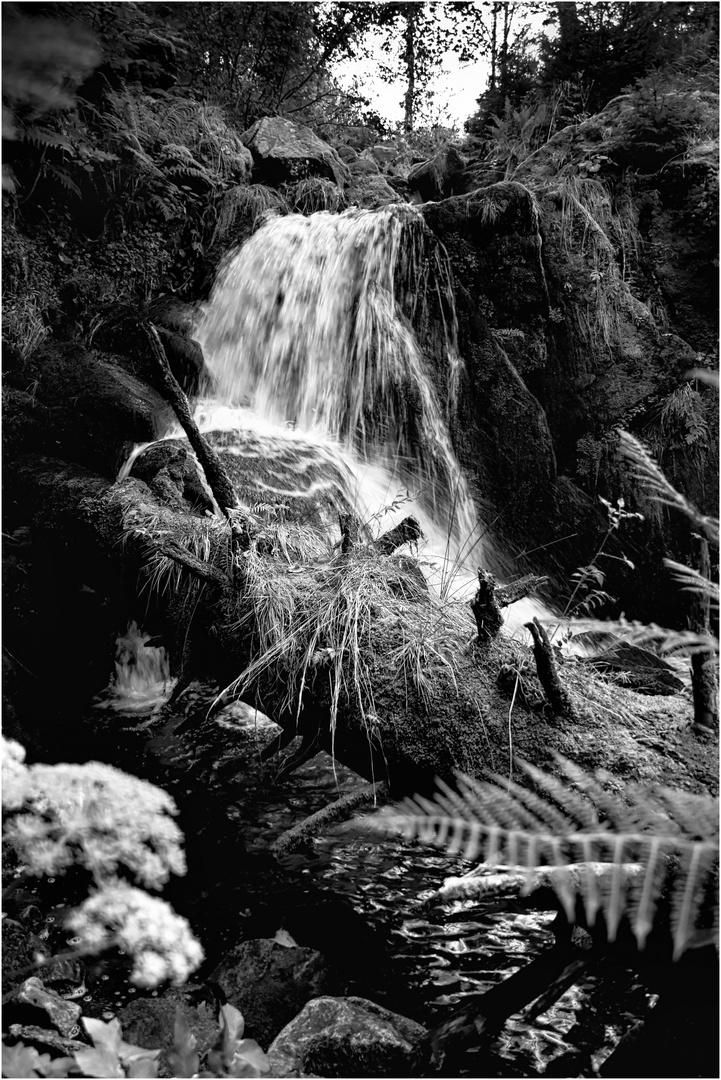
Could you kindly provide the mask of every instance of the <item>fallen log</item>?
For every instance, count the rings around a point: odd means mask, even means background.
[[[483,650],[471,648],[478,629],[468,603],[441,601],[415,582],[418,564],[409,555],[395,561],[362,544],[342,559],[317,562],[318,542],[290,563],[275,541],[261,552],[235,512],[237,538],[220,519],[162,506],[144,482],[131,478],[116,484],[70,464],[33,456],[17,462],[7,486],[6,501],[16,519],[43,537],[43,553],[52,545],[54,573],[63,574],[64,559],[82,568],[80,582],[101,597],[119,590],[117,635],[130,619],[143,620],[150,601],[152,620],[143,625],[149,634],[160,634],[170,654],[172,674],[216,683],[227,701],[239,696],[281,725],[287,744],[300,734],[304,754],[322,749],[371,782],[389,781],[394,795],[432,791],[437,776],[452,779],[458,770],[476,776],[487,770],[509,772],[508,702],[496,682],[502,665],[522,663],[527,650],[497,635]],[[568,725],[551,725],[529,712],[514,716],[513,753],[543,765],[554,749],[569,756],[578,744],[592,745],[596,766],[613,770],[617,746],[628,740],[623,717],[604,716],[604,737],[600,740],[593,708],[594,676],[585,671],[576,696],[588,701],[570,735]],[[163,562],[175,569],[171,586],[143,592],[136,614],[126,603],[134,576]],[[664,745],[641,748],[645,776],[668,777]],[[636,716],[649,704],[618,687],[616,701],[628,698]],[[708,783],[716,772],[712,747],[708,750]],[[189,722],[186,737],[193,743],[193,725]],[[597,680],[607,698],[606,682]]]

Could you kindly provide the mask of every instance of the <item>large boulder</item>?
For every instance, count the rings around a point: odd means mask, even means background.
[[[425,1034],[425,1029],[419,1024],[362,998],[353,997],[343,998],[321,997],[309,1002],[302,1011],[275,1039],[269,1051],[272,1075],[278,1077],[395,1077],[412,1075],[415,1046]]]
[[[221,987],[230,1003],[241,1011],[246,1021],[246,1033],[267,1048],[284,1026],[290,1022],[310,999],[331,989],[328,967],[321,954],[315,950],[298,946],[282,944],[275,940],[261,938],[243,942],[228,954],[212,974],[211,979]]]
[[[151,1050],[160,1050],[160,1075],[165,1077],[176,1075],[170,1068],[169,1055],[173,1049],[176,1018],[178,1013],[183,1015],[195,1042],[197,1052],[202,1057],[214,1044],[218,1036],[218,1024],[215,1018],[215,1002],[203,999],[203,995],[198,993],[198,988],[185,987],[167,991],[157,998],[145,997],[130,1002],[119,1013],[123,1038],[126,1042]]]
[[[351,178],[348,169],[334,149],[313,133],[311,129],[280,117],[265,117],[258,121],[242,135],[242,140],[253,155],[256,179],[264,184],[275,185],[312,176],[325,177],[344,187]]]
[[[398,193],[388,182],[385,177],[376,173],[376,175],[365,175],[355,177],[348,191],[348,198],[349,204],[368,209],[377,209],[383,206],[404,201]]]
[[[173,416],[171,408],[156,391],[116,364],[112,358],[91,353],[75,343],[49,343],[32,355],[25,368],[26,383],[32,386],[32,401],[27,400],[27,394],[15,394],[9,405],[14,437],[22,443],[23,416],[37,437],[33,450],[51,454],[66,461],[81,464],[106,477],[115,477],[134,443],[153,441],[166,429]]]
[[[407,179],[410,190],[416,193],[422,202],[436,201],[456,195],[465,193],[468,189],[465,171],[466,163],[454,146],[447,149],[440,151],[430,159],[413,166],[408,175]]]

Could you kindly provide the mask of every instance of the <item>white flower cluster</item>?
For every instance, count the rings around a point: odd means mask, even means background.
[[[174,801],[167,793],[147,782],[100,763],[24,766],[24,749],[17,744],[4,741],[3,768],[3,806],[10,810],[24,810],[6,821],[5,838],[17,851],[28,872],[37,875],[62,873],[69,865],[82,864],[101,882],[121,869],[132,873],[137,882],[149,888],[162,888],[171,873],[182,875],[186,869],[184,854],[181,848],[182,834],[172,817],[178,812]]]
[[[26,800],[29,787],[29,773],[27,768],[24,764],[25,756],[25,750],[20,744],[13,740],[8,740],[2,737],[2,805],[4,810],[15,810],[20,808]]]
[[[201,964],[204,954],[186,919],[174,913],[168,904],[122,882],[107,885],[90,896],[69,918],[67,925],[80,937],[76,947],[81,951],[94,953],[112,946],[118,946],[134,957],[134,964],[131,981],[138,986],[151,988],[166,980],[178,986]]]

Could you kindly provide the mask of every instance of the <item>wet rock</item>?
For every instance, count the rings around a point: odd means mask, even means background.
[[[380,171],[378,164],[374,157],[367,152],[365,152],[359,157],[349,167],[352,178],[370,175],[379,175]]]
[[[198,510],[213,510],[213,503],[209,490],[201,475],[195,458],[187,444],[179,440],[165,440],[147,448],[136,459],[131,470],[131,475],[144,481],[164,504],[176,509],[187,509],[187,504]]]
[[[670,664],[647,649],[624,642],[618,642],[599,655],[586,661],[591,666],[602,673],[622,674],[624,686],[637,692],[650,695],[670,695],[684,689],[683,683],[676,677]]]
[[[185,393],[192,396],[196,395],[211,382],[210,373],[206,365],[202,349],[198,342],[181,334],[159,327],[158,332],[172,373]]]
[[[2,991],[4,995],[20,982],[17,972],[27,971],[28,967],[34,963],[38,955],[47,955],[48,951],[44,942],[21,923],[12,918],[4,917],[2,924]]]
[[[443,175],[440,158],[435,157],[412,167],[408,174],[407,181],[411,192],[417,193],[423,202],[438,201],[443,198]]]
[[[60,1054],[64,1056],[72,1056],[76,1051],[88,1050],[88,1044],[79,1040],[71,1038],[65,1038],[48,1029],[33,1025],[13,1024],[8,1027],[9,1034],[26,1045],[31,1045],[38,1049],[40,1053]]]
[[[162,1050],[159,1060],[159,1071],[161,1076],[169,1077],[175,1075],[169,1068],[167,1055],[173,1046],[176,1015],[178,1009],[184,1014],[191,1032],[197,1041],[196,1049],[201,1058],[214,1044],[218,1036],[218,1026],[215,1003],[211,1001],[197,1001],[197,990],[187,986],[181,989],[170,990],[156,998],[136,998],[118,1013],[124,1041],[151,1050]]]
[[[35,1013],[39,1011],[45,1013],[51,1025],[63,1036],[68,1037],[77,1033],[81,1009],[79,1005],[64,999],[58,994],[46,989],[41,979],[37,977],[32,977],[25,980],[18,989],[5,999],[3,1003],[6,1019],[12,1019],[15,1015],[26,1013],[30,1010]]]
[[[242,140],[252,154],[255,163],[254,176],[259,182],[272,185],[313,176],[320,176],[333,180],[341,187],[349,182],[350,176],[347,166],[343,163],[335,150],[313,133],[311,129],[280,117],[265,117],[258,121],[242,135]]]
[[[80,346],[73,343],[43,346],[31,359],[28,373],[35,378],[35,398],[48,408],[47,420],[34,450],[85,466],[106,477],[115,478],[131,444],[154,440],[166,427],[172,416],[170,408],[156,391],[107,358],[90,353]]]
[[[377,145],[370,147],[368,152],[380,165],[389,165],[397,159],[398,155],[398,151],[395,146],[383,144],[385,145]]]
[[[348,146],[339,146],[336,151],[341,160],[347,165],[351,165],[358,160],[359,155],[357,150],[353,147],[348,145]]]
[[[348,199],[350,204],[369,209],[377,209],[383,206],[402,201],[398,194],[382,175],[368,175],[354,179],[348,191]]]
[[[246,1020],[246,1034],[266,1047],[310,999],[330,990],[330,978],[327,965],[320,953],[312,949],[296,946],[290,947],[268,939],[254,939],[240,944],[225,958],[212,974],[211,980],[218,983],[231,1003],[241,1011]]]
[[[352,997],[344,998],[320,997],[309,1002],[298,1016],[284,1028],[272,1044],[269,1051],[272,1075],[278,1077],[399,1077],[412,1075],[414,1047],[425,1034],[425,1029],[417,1023],[362,998]]]
[[[52,958],[42,969],[42,978],[46,987],[66,1000],[74,1000],[84,995],[86,991],[85,978],[85,967],[81,960],[69,957],[65,958],[58,956]]]

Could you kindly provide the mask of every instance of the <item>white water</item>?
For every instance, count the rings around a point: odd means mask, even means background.
[[[309,441],[349,477],[349,494],[359,516],[380,533],[411,513],[420,520],[426,539],[423,557],[437,567],[431,575],[448,587],[450,575],[464,577],[463,556],[472,548],[474,565],[483,558],[482,528],[451,446],[445,417],[456,407],[453,398],[458,363],[453,322],[445,329],[448,400],[441,403],[426,370],[426,361],[396,299],[397,287],[411,297],[415,279],[429,278],[422,251],[423,220],[412,207],[400,206],[377,211],[350,210],[343,214],[292,215],[270,219],[223,269],[197,332],[215,381],[216,403],[202,402],[197,412],[202,431],[236,426],[254,430],[271,444],[278,439]]]
[[[319,463],[344,478],[345,495],[376,536],[412,513],[419,521],[425,537],[420,554],[425,574],[442,594],[464,599],[474,594],[478,565],[492,566],[492,553],[451,445],[447,421],[454,413],[459,362],[449,269],[434,251],[435,268],[424,248],[424,224],[415,207],[401,205],[376,211],[352,209],[342,214],[291,215],[269,219],[223,267],[196,332],[215,383],[214,397],[198,403],[195,417],[202,432],[238,432],[237,446],[227,445],[222,452],[273,462],[281,456],[287,472],[289,457],[298,476],[298,489],[259,483],[259,493],[295,495],[303,489],[302,472]],[[445,368],[438,381],[447,387],[446,400],[440,401],[428,371],[428,363],[396,298],[400,292],[407,308],[415,311],[428,287],[438,290],[442,308],[453,312],[445,321]],[[544,609],[528,600],[512,606],[508,624],[516,626]],[[181,435],[177,428],[164,437]]]
[[[99,708],[115,709],[124,712],[150,712],[166,701],[172,691],[175,681],[170,676],[169,658],[164,647],[147,647],[145,643],[150,640],[150,635],[143,632],[135,622],[130,622],[126,632],[116,639],[115,675],[108,689],[96,703]]]

